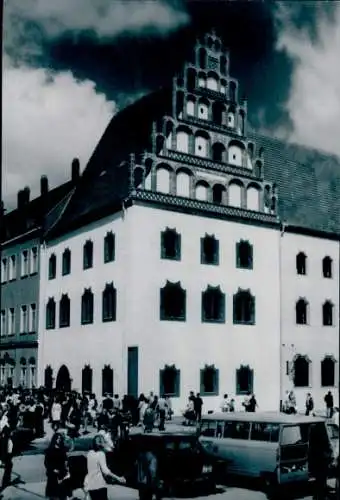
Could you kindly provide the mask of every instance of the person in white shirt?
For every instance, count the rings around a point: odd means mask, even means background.
[[[220,405],[220,408],[222,412],[228,412],[229,410],[229,401],[228,394],[224,394],[223,399]]]
[[[109,452],[113,450],[114,449],[114,445],[109,432],[106,426],[105,425],[101,425],[98,434],[102,436],[104,440],[104,450],[105,452]]]
[[[84,487],[88,492],[91,500],[108,500],[107,489],[107,484],[106,479],[118,482],[125,485],[125,478],[117,476],[111,472],[107,466],[104,450],[104,438],[100,435],[96,435],[93,440],[92,446],[92,450],[89,451],[87,457],[87,468],[88,472],[85,481]]]
[[[62,407],[58,400],[56,398],[54,402],[52,405],[51,411],[52,427],[54,431],[58,430],[60,426],[61,416],[62,411]]]

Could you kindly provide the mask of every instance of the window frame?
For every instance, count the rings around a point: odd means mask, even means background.
[[[177,232],[176,228],[172,228],[166,227],[165,231],[161,231],[161,240],[160,257],[162,260],[181,261],[181,234]],[[174,255],[168,255],[166,247],[166,237],[171,234],[175,237],[174,246]]]
[[[54,253],[52,253],[49,258],[48,265],[48,279],[51,280],[56,279],[57,261],[56,254]]]
[[[250,391],[251,395],[254,391],[254,370],[252,367],[251,369],[249,365],[240,365],[236,370],[235,376],[236,388],[235,394],[238,395],[247,395]],[[241,388],[240,379],[240,375],[242,371],[246,371],[247,369],[248,375],[248,385],[247,389],[243,389]]]
[[[296,325],[303,326],[304,326],[308,325],[309,317],[309,313],[308,308],[309,304],[307,300],[303,297],[301,297],[296,301],[295,308],[295,319]],[[298,309],[300,303],[301,304],[303,303],[304,305],[304,318],[303,315],[299,321],[298,314],[302,314],[303,312],[302,310]]]
[[[159,394],[162,395],[164,394],[172,398],[179,398],[180,396],[180,392],[181,378],[180,369],[176,368],[176,365],[164,365],[164,368],[159,370],[159,387],[160,389]],[[172,392],[165,392],[164,375],[167,371],[173,371],[175,377],[174,382],[174,391]]]
[[[34,275],[38,273],[39,268],[38,253],[38,248],[39,247],[35,246],[31,248],[30,253],[30,275]]]
[[[333,319],[334,304],[329,300],[327,300],[323,303],[322,308],[322,326],[334,326],[334,317]],[[329,320],[328,322],[325,320]]]
[[[35,303],[31,303],[30,305],[29,324],[29,333],[36,333],[37,331],[37,319],[38,321],[37,304]]]
[[[25,278],[29,276],[30,266],[29,254],[29,250],[27,249],[23,249],[21,252],[20,257],[21,255],[21,278]],[[26,259],[25,257],[26,255]]]
[[[17,256],[16,254],[12,254],[9,258],[9,280],[10,282],[16,280],[17,278]]]
[[[0,328],[1,326],[0,336],[3,337],[8,335],[8,326],[9,322],[8,320],[9,315],[7,309],[3,308],[5,309],[1,309],[1,321]]]
[[[59,328],[65,328],[70,327],[71,307],[71,301],[68,295],[69,294],[62,294],[59,303]],[[66,309],[66,315],[65,313],[65,309],[64,311],[65,304],[68,304],[68,309]]]
[[[93,324],[94,320],[94,295],[90,287],[89,289],[85,289],[81,298],[81,325],[84,325]],[[85,317],[86,307],[89,307],[89,317],[87,318]],[[87,305],[85,301],[85,300],[90,300]]]
[[[112,231],[108,231],[105,236],[104,239],[104,263],[114,262],[115,260],[115,245],[116,247],[115,235]],[[111,240],[112,244],[111,252],[107,251],[110,249],[109,244]]]
[[[225,323],[226,319],[226,303],[225,292],[224,294],[219,286],[215,287],[208,285],[206,289],[201,293],[201,323]],[[217,318],[207,317],[206,310],[206,302],[210,296],[214,296],[218,294],[220,301],[219,307],[220,306],[219,314]]]
[[[22,304],[20,307],[20,335],[25,335],[29,333],[29,309],[27,305],[28,304]]]
[[[247,240],[242,240],[242,239],[236,243],[236,268],[238,269],[249,270],[253,270],[254,268],[254,258],[253,245]],[[248,262],[249,263],[245,264],[241,261],[244,259],[240,257],[242,257],[242,246],[243,248],[247,247],[247,258]]]
[[[293,362],[293,371],[294,375],[293,378],[293,382],[294,388],[309,388],[310,386],[311,379],[310,368],[310,361],[308,357],[303,355],[298,354],[295,358]],[[303,384],[301,383],[297,384],[296,377],[296,363],[300,361],[306,363],[307,369],[307,384]]]
[[[66,276],[71,274],[71,251],[68,247],[64,249],[62,256],[62,276]]]
[[[201,256],[201,264],[204,265],[213,265],[218,266],[219,264],[220,257],[219,253],[219,240],[215,237],[214,233],[213,235],[209,235],[206,233],[204,237],[201,237],[200,241],[201,253],[200,258]],[[207,254],[205,246],[207,241],[211,240],[214,244],[214,247],[212,259],[207,258]]]
[[[3,257],[1,260],[1,283],[6,283],[8,280],[9,282],[9,272],[10,258],[6,257]]]
[[[93,253],[94,247],[93,242],[90,238],[84,243],[83,248],[83,270],[87,270],[93,268]]]
[[[307,255],[302,251],[300,251],[296,256],[296,271],[297,275],[302,276],[306,276],[307,274]],[[300,259],[303,259],[301,262]]]
[[[237,292],[233,296],[233,325],[247,325],[254,326],[256,323],[256,297],[251,293],[250,289],[245,290],[239,288]],[[247,295],[250,301],[250,318],[248,321],[243,319],[237,319],[236,315],[236,311],[237,301],[240,297],[244,296]],[[243,308],[244,311],[244,305]]]
[[[56,303],[54,297],[49,297],[49,298],[46,304],[45,319],[45,326],[46,330],[52,330],[56,328]]]
[[[332,388],[336,387],[336,360],[332,357],[334,356],[326,356],[321,360],[320,367],[320,381],[321,387],[328,387]],[[332,379],[333,383],[331,385],[329,384],[325,384],[324,382],[324,378],[323,365],[326,363],[330,363],[331,361],[333,368]]]
[[[203,396],[218,396],[219,394],[219,369],[216,368],[215,365],[205,365],[204,369],[200,369],[200,394]],[[213,390],[211,391],[207,391],[205,385],[204,376],[207,371],[212,371],[213,373],[213,383],[212,381]]]
[[[322,270],[323,278],[328,279],[332,279],[333,277],[333,259],[329,256],[325,256],[322,261]],[[326,268],[326,264],[327,262],[327,266]]]
[[[181,287],[181,282],[170,282],[168,279],[164,287],[160,289],[160,321],[186,321],[186,290]],[[183,304],[181,308],[181,314],[177,316],[171,315],[166,314],[165,307],[165,301],[168,300],[170,304],[174,301],[169,299],[165,295],[168,290],[171,292],[171,290],[175,291],[176,290],[182,294]]]
[[[115,287],[113,282],[109,283],[106,283],[105,287],[102,293],[102,322],[111,322],[116,321],[117,317],[117,291]],[[112,315],[106,314],[105,313],[110,308],[105,308],[106,303],[105,305],[106,294],[111,293],[112,291]]]

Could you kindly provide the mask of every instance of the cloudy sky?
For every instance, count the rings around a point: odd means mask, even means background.
[[[253,127],[263,132],[340,155],[340,2],[326,1],[292,2],[217,0],[5,0],[4,18],[3,91],[3,171],[3,199],[8,210],[16,204],[16,191],[28,185],[34,197],[38,194],[40,176],[47,173],[51,188],[69,178],[71,158],[79,157],[83,168],[110,119],[118,110],[166,82],[181,65],[196,37],[214,27],[231,51],[231,73],[240,80],[243,92],[248,96],[249,119]]]

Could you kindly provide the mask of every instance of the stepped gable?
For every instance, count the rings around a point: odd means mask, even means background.
[[[248,135],[253,138],[258,147],[263,147],[265,160],[264,171],[266,179],[277,184],[278,192],[278,210],[280,218],[291,225],[307,229],[332,233],[340,237],[340,158],[314,149],[290,143],[274,138],[267,137],[255,132]]]

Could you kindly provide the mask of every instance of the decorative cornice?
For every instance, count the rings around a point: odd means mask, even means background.
[[[279,219],[274,215],[233,207],[215,204],[167,194],[142,190],[137,189],[131,196],[131,200],[143,201],[157,205],[164,209],[179,211],[206,216],[208,217],[225,218],[247,223],[264,225],[279,229],[280,225]]]
[[[220,125],[216,123],[211,120],[201,119],[197,117],[191,115],[187,117],[176,121],[180,124],[191,125],[195,125],[195,126],[208,131],[213,131],[224,134],[229,136],[233,139],[237,139],[243,141],[248,141],[247,137],[239,133],[233,128],[232,128],[227,125]]]

